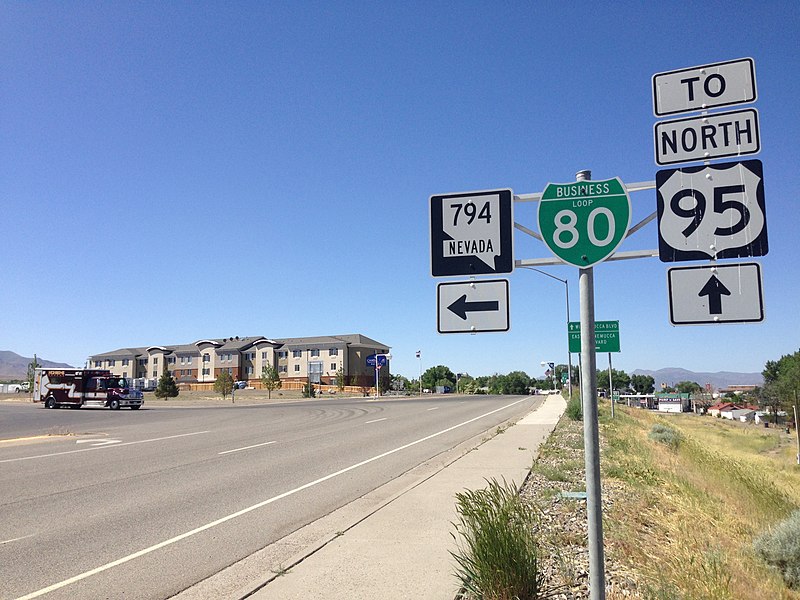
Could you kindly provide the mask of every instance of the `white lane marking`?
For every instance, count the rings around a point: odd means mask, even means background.
[[[437,409],[439,409],[438,405],[437,407],[428,408],[427,411],[439,410]]]
[[[62,581],[20,597],[16,600],[30,600],[67,586],[168,546],[263,507],[373,462],[439,436],[513,406],[528,399],[523,398],[509,404],[450,427],[367,459],[268,499],[169,539],[134,553]]]
[[[276,441],[271,441],[262,443],[245,447],[219,452],[218,455],[223,455],[250,449],[264,446],[276,443]]]
[[[200,431],[189,433],[162,437],[109,445],[94,446],[92,447],[54,453],[0,460],[0,463],[6,463],[65,455],[102,449],[109,448],[117,448],[125,446],[166,440],[209,433],[211,431]]]
[[[365,422],[365,424],[369,424],[387,420],[389,418],[382,418],[378,419],[372,420]]]
[[[88,443],[94,446],[100,446],[121,443],[121,440],[111,439],[88,439],[84,440],[77,440],[75,444],[83,444]]]
[[[22,540],[29,538],[34,537],[35,533],[30,535],[24,536],[11,539],[3,541],[0,541],[0,545],[2,545]]]

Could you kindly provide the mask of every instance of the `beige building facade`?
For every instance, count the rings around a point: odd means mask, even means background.
[[[227,371],[237,381],[246,381],[250,385],[258,384],[264,367],[271,366],[276,369],[282,381],[309,382],[326,385],[336,385],[340,373],[344,378],[344,385],[375,386],[375,368],[367,364],[367,357],[376,354],[389,354],[389,346],[360,334],[293,338],[275,340],[259,336],[242,338],[202,339],[190,344],[126,348],[89,356],[87,367],[109,369],[114,375],[134,379],[158,379],[167,368],[178,384],[212,384],[223,371]],[[378,370],[381,380],[389,380],[390,364]]]

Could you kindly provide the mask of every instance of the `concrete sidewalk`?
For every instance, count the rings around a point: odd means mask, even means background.
[[[453,600],[460,586],[454,574],[455,561],[448,551],[454,550],[455,493],[485,487],[487,479],[512,481],[519,485],[524,481],[541,444],[550,434],[567,406],[560,395],[552,395],[530,414],[474,449],[445,462],[398,479],[293,534],[229,569],[178,595],[181,600],[208,598],[252,598],[258,600],[362,599],[405,600],[410,598]],[[268,581],[259,589],[258,582]]]

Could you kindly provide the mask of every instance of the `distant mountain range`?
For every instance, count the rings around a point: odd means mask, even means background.
[[[33,361],[33,357],[23,357],[11,351],[0,351],[0,380],[22,380],[26,378],[27,374],[28,365]],[[37,361],[42,367],[57,368],[69,368],[71,365],[64,363],[53,362],[37,357]]]
[[[655,371],[639,369],[634,370],[629,374],[649,375],[654,378],[656,391],[660,390],[662,382],[672,387],[682,381],[696,382],[703,387],[710,383],[714,390],[724,388],[733,385],[763,385],[763,377],[761,373],[752,373],[730,372],[723,371],[714,373],[702,372],[695,372],[680,368],[664,368]]]

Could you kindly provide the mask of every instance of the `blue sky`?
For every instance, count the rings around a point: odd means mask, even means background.
[[[510,187],[518,194],[541,192],[548,182],[571,182],[577,170],[591,168],[594,179],[655,180],[651,78],[653,73],[750,56],[756,65],[765,190],[770,253],[762,258],[766,320],[762,324],[674,327],[668,321],[666,270],[671,265],[648,259],[599,264],[594,270],[596,319],[620,321],[622,352],[614,355],[614,366],[625,370],[682,367],[698,371],[762,371],[765,362],[799,348],[797,232],[799,228],[797,193],[800,4],[795,1],[685,3],[677,2],[236,2],[4,2],[0,9],[0,185],[3,293],[0,297],[0,348],[78,365],[90,354],[138,345],[188,343],[201,338],[258,335],[285,337],[362,333],[392,347],[392,371],[411,377],[437,363],[475,375],[521,370],[541,377],[541,360],[567,361],[564,285],[522,268],[510,275],[511,331],[503,334],[439,335],[436,325],[436,280],[430,276],[428,199],[431,194]],[[657,227],[654,222],[624,242],[620,251],[658,248]],[[543,243],[515,231],[515,259],[549,256]],[[573,321],[579,313],[577,268],[545,267],[554,276],[568,279]],[[655,191],[633,193],[633,223],[655,210]],[[516,204],[515,221],[536,230],[535,204]]]

